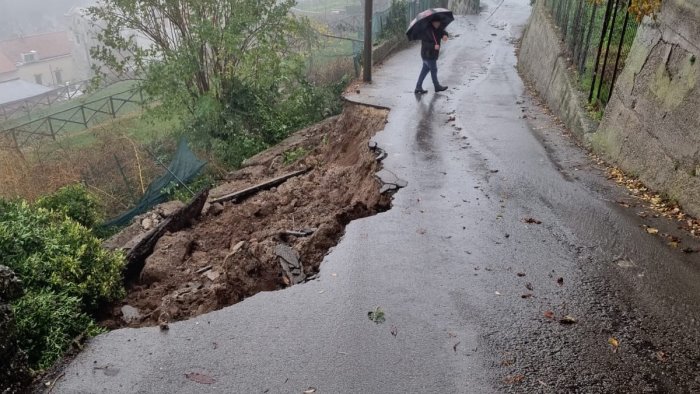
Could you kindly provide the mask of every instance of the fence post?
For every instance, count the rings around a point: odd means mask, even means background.
[[[623,44],[628,24],[629,18],[629,7],[631,3],[631,0],[629,0],[627,4],[626,14],[623,25],[623,29],[622,31],[617,54],[613,72],[613,76],[609,93],[608,100],[609,102],[616,81],[618,70],[619,61],[621,56]]]
[[[592,82],[588,100],[590,103],[593,99],[595,89],[595,85],[597,77],[598,67],[599,65],[605,38],[605,35],[607,31],[608,24],[611,8],[614,0],[608,0],[608,1],[604,18],[601,36],[599,44],[595,63],[594,68],[592,75]]]
[[[114,119],[115,117],[116,119],[116,113],[114,108],[113,97],[114,96],[109,96],[109,99],[110,111]]]
[[[615,27],[615,23],[620,0],[615,0],[614,10],[613,12],[612,19],[610,25],[610,32],[608,36],[608,41],[607,41],[605,57],[603,63],[600,77],[598,93],[597,98],[599,101],[601,98],[601,93],[605,75],[605,72],[609,56],[609,51],[612,40]]]
[[[82,104],[80,107],[83,121],[83,123],[87,129],[88,126],[87,123],[87,119],[85,113],[85,108]]]
[[[588,57],[588,53],[590,46],[590,42],[591,38],[596,15],[598,8],[597,3],[594,3],[588,28],[587,30],[585,47],[581,53],[582,55],[579,62],[579,73],[583,73],[585,66],[586,61]]]
[[[365,0],[364,21],[364,54],[363,77],[364,82],[371,82],[372,78],[372,28],[373,6],[373,0]]]
[[[55,141],[56,140],[56,136],[54,130],[51,119],[51,117],[49,117],[48,119],[47,117],[49,129],[53,140]]]

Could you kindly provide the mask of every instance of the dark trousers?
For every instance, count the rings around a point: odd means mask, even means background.
[[[438,80],[437,73],[437,60],[427,59],[423,59],[423,66],[421,71],[416,85],[416,89],[418,90],[422,89],[423,83],[428,73],[430,73],[435,88],[441,86]]]

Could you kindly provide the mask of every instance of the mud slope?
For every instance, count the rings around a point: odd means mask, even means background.
[[[339,240],[346,226],[351,220],[372,215],[389,207],[391,197],[380,194],[380,185],[375,176],[380,166],[375,153],[369,149],[368,142],[373,135],[384,128],[388,111],[348,104],[342,114],[297,133],[279,145],[249,160],[246,167],[232,174],[229,182],[212,190],[210,196],[215,197],[246,188],[280,175],[304,168],[312,168],[308,173],[291,179],[279,186],[259,193],[239,203],[207,204],[198,223],[186,230],[167,234],[159,240],[154,252],[148,259],[138,281],[131,286],[124,301],[112,307],[110,315],[103,323],[110,327],[128,326],[137,327],[185,319],[236,303],[258,292],[280,289],[290,285],[295,277],[285,274],[275,250],[280,245],[287,245],[296,252],[303,267],[302,279],[316,273],[324,256]],[[284,232],[313,229],[311,236],[289,235]],[[123,316],[124,304],[136,308],[138,312]]]

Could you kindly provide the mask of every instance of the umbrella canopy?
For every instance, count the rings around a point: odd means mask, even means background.
[[[444,28],[451,23],[454,19],[452,11],[442,8],[432,8],[419,13],[415,19],[410,24],[406,32],[409,41],[422,39],[421,38],[423,34],[431,22],[437,20],[441,22],[441,27]]]

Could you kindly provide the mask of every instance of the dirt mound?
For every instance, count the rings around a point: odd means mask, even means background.
[[[207,204],[199,221],[191,228],[163,236],[158,242],[153,253],[146,261],[139,280],[130,286],[126,299],[111,309],[109,317],[104,320],[105,325],[115,327],[127,325],[135,327],[185,319],[230,305],[259,292],[279,289],[316,273],[324,256],[338,241],[350,220],[371,215],[389,208],[390,196],[380,194],[381,185],[374,176],[380,167],[375,153],[367,147],[371,136],[384,128],[388,111],[348,104],[343,114],[297,133],[276,147],[248,160],[246,167],[231,174],[230,181],[209,192],[212,199],[302,168],[311,168],[304,174],[290,179],[278,186],[258,193],[239,203]]]

